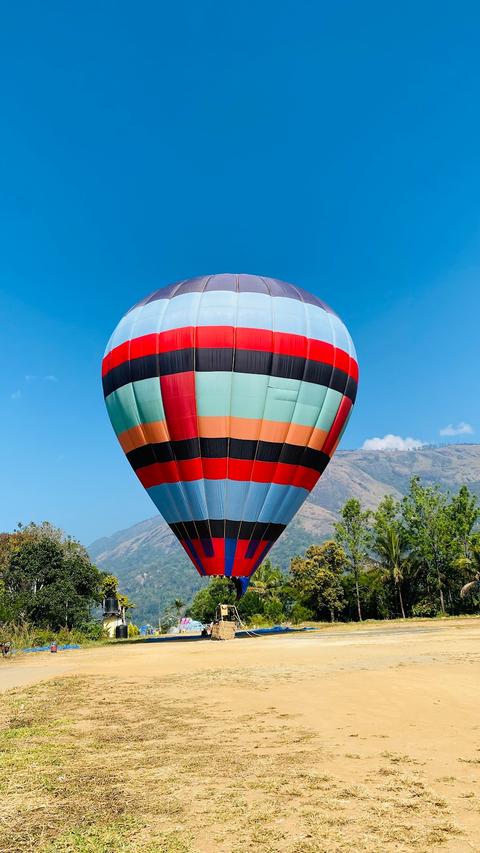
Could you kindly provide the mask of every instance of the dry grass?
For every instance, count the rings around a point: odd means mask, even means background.
[[[175,676],[136,682],[101,677],[67,678],[8,693],[2,704],[0,715],[0,853],[108,853],[213,853],[339,853],[343,851],[436,850],[459,835],[447,802],[426,784],[422,766],[405,755],[380,751],[364,759],[359,770],[358,753],[332,752],[316,733],[304,728],[296,717],[272,707],[265,713],[239,715],[217,671],[210,670],[191,677]],[[278,672],[239,672],[236,684],[245,690],[267,689]]]

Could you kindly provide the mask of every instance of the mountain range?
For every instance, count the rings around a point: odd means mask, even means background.
[[[405,494],[412,476],[419,475],[424,484],[439,483],[442,488],[456,490],[464,483],[480,498],[480,444],[458,444],[407,451],[339,451],[296,516],[271,551],[272,560],[286,569],[292,556],[303,551],[313,542],[319,542],[330,536],[340,508],[349,497],[357,497],[365,508],[374,509],[387,492],[399,499]],[[200,578],[167,525],[160,516],[156,516],[131,527],[95,541],[88,548],[91,557],[99,567],[118,576],[121,588],[136,604],[135,621],[157,623],[159,616],[175,597],[187,602],[206,581]]]

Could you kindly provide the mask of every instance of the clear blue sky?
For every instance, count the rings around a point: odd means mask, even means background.
[[[460,440],[475,441],[480,425],[478,366],[480,314],[480,111],[479,7],[477,3],[267,2],[13,3],[4,5],[0,33],[1,108],[0,113],[0,308],[2,320],[0,529],[11,529],[17,521],[48,518],[88,542],[155,513],[123,456],[106,417],[99,378],[100,361],[107,339],[123,313],[143,295],[176,279],[212,272],[254,272],[292,281],[320,295],[344,318],[356,343],[361,369],[359,397],[342,446],[350,449],[388,433],[432,443],[458,439],[438,434],[442,428],[464,422],[474,431],[461,433]]]

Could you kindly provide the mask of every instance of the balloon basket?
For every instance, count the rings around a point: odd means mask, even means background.
[[[211,633],[211,639],[220,641],[227,640],[233,640],[235,637],[236,627],[234,623],[230,622],[226,622],[221,621],[213,625]]]
[[[236,629],[241,623],[236,605],[226,604],[219,604],[216,609],[215,620],[212,627],[211,636],[211,640],[231,640],[235,638]]]

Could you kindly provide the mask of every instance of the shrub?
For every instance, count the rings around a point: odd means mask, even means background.
[[[140,635],[140,631],[138,626],[132,623],[131,622],[128,626],[128,636],[129,638],[136,637]]]
[[[273,598],[266,602],[264,608],[264,613],[267,620],[271,623],[277,624],[285,620],[285,615],[282,604],[277,597],[273,597]]]
[[[253,614],[249,619],[247,624],[251,627],[268,627],[272,622],[266,618],[263,614]]]
[[[302,622],[310,621],[314,618],[314,614],[312,610],[296,602],[292,608],[290,616],[291,620],[294,624],[298,624]]]
[[[34,632],[34,639],[33,646],[42,646],[47,645],[51,643],[56,639],[55,634],[51,629],[47,628],[43,629],[37,627]]]
[[[97,621],[91,621],[81,626],[78,633],[85,639],[94,641],[98,640],[103,639],[107,636],[104,628],[102,623]]]
[[[412,616],[417,617],[433,617],[437,615],[437,608],[435,603],[430,599],[424,598],[417,602],[412,608]]]
[[[13,648],[17,649],[44,646],[56,641],[59,645],[74,644],[81,644],[87,641],[98,641],[106,637],[102,624],[97,622],[86,623],[81,629],[70,629],[63,627],[57,632],[48,627],[44,628],[34,626],[29,623],[5,623],[0,626],[0,641],[12,643]]]

